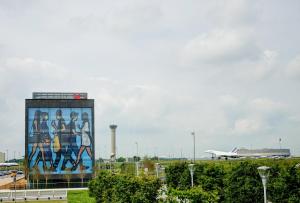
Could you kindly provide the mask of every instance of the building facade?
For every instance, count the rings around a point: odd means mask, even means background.
[[[237,153],[239,156],[248,157],[287,157],[291,156],[290,149],[272,149],[268,148],[260,149],[252,149],[240,148],[242,149],[238,149]]]
[[[0,153],[0,163],[4,163],[5,161],[5,153],[1,152]]]
[[[78,179],[92,179],[95,160],[94,125],[94,99],[88,99],[88,93],[73,93],[35,92],[31,99],[25,99],[25,144],[26,172],[26,176],[30,182],[46,180],[46,183],[51,182],[53,187],[60,187],[57,183],[74,181]]]

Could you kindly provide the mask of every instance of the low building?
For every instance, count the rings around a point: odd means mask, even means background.
[[[242,149],[238,149],[237,154],[242,157],[287,157],[291,156],[290,149],[272,149],[268,148],[260,149],[252,149],[240,148]]]
[[[4,163],[5,161],[5,153],[1,152],[0,153],[0,163]]]

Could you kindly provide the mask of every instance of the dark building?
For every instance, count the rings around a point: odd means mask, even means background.
[[[44,92],[34,92],[31,99],[25,99],[25,138],[26,176],[32,188],[38,180],[40,187],[43,187],[43,183],[48,184],[44,187],[64,187],[68,184],[78,182],[78,184],[71,184],[71,186],[81,186],[82,180],[87,180],[92,178],[95,160],[94,123],[94,99],[88,99],[88,93],[66,93]]]

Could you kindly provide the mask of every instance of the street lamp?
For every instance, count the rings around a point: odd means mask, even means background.
[[[159,167],[160,167],[159,163],[155,163],[156,175],[157,178],[159,178]]]
[[[165,182],[166,178],[165,167],[163,166],[161,166],[160,169],[162,175],[160,179],[164,182]]]
[[[136,156],[138,157],[139,156],[138,147],[138,142],[135,142],[136,146]]]
[[[261,166],[257,168],[260,176],[261,177],[264,190],[264,203],[267,203],[267,197],[266,188],[267,180],[269,175],[269,171],[270,167],[265,166]]]
[[[191,134],[193,137],[193,163],[195,163],[195,132],[191,132]]]
[[[139,161],[137,161],[136,163],[135,161],[136,169],[136,176],[139,176]]]
[[[190,172],[191,178],[191,187],[193,187],[194,183],[193,179],[194,171],[195,170],[194,167],[195,164],[189,164],[188,167]]]

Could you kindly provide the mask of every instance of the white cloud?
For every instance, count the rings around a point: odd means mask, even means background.
[[[257,132],[262,126],[261,121],[257,119],[251,118],[243,118],[238,120],[234,123],[234,127],[233,131],[234,133],[239,135],[244,134],[252,134]]]
[[[209,33],[202,34],[189,41],[185,46],[183,50],[182,57],[182,64],[193,64],[195,63],[204,64],[208,63],[209,64],[235,63],[243,60],[250,61],[257,59],[259,55],[259,49],[252,38],[249,33],[244,30],[216,30]]]
[[[262,112],[272,112],[279,111],[283,110],[284,106],[282,103],[273,101],[267,98],[256,98],[250,102],[250,106],[255,110]]]
[[[300,53],[299,55],[295,57],[295,58],[290,61],[287,67],[285,72],[288,77],[293,78],[300,78]]]
[[[239,103],[239,99],[231,95],[222,95],[220,98],[221,102],[226,106],[235,106]]]
[[[144,1],[130,1],[128,2],[123,2],[118,4],[108,11],[103,20],[105,26],[111,30],[116,33],[121,32],[139,32],[150,31],[152,27],[156,24],[161,17],[162,16],[162,12],[158,4],[154,2]]]
[[[0,61],[0,70],[1,68],[3,72],[14,72],[30,74],[35,75],[42,75],[50,77],[56,76],[54,77],[60,77],[64,76],[66,72],[65,68],[56,64],[47,61],[39,60],[29,57],[22,57],[24,58],[16,57],[11,57],[9,58],[2,58]],[[56,74],[59,73],[61,74]]]
[[[256,2],[255,1],[241,0],[232,0],[230,1],[225,1],[227,2],[219,1],[216,4],[215,9],[218,9],[216,13],[215,12],[216,18],[216,19],[221,25],[228,26],[242,26],[242,27],[251,25],[252,24],[258,19],[260,15],[260,11]]]

